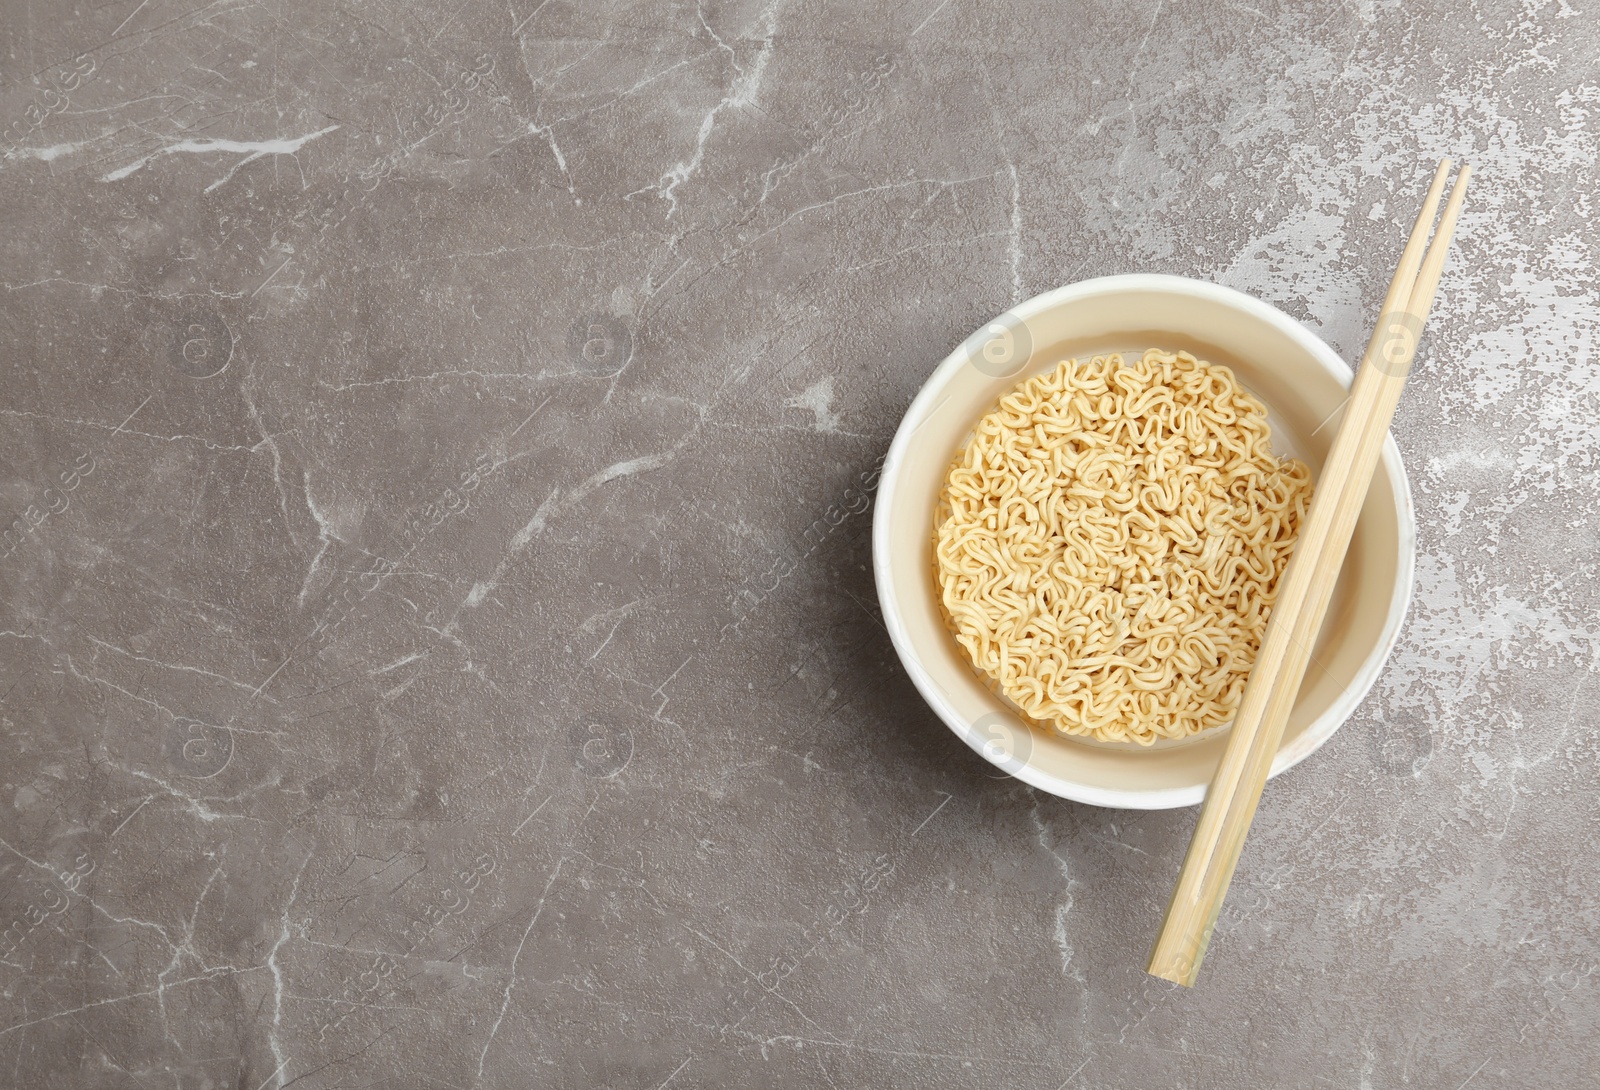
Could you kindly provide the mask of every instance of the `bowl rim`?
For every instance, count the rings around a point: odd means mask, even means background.
[[[872,526],[873,570],[885,626],[901,662],[925,701],[951,730],[984,759],[1026,783],[1060,797],[1095,806],[1129,809],[1166,809],[1200,804],[1208,787],[1204,784],[1154,790],[1112,789],[1070,781],[1027,764],[1009,770],[984,747],[988,739],[962,718],[916,653],[902,617],[898,595],[890,575],[889,514],[913,433],[940,403],[935,401],[953,374],[968,362],[961,342],[930,374],[904,413],[881,467]],[[1413,499],[1399,450],[1392,433],[1385,436],[1379,465],[1391,483],[1396,504],[1398,559],[1394,584],[1381,637],[1345,690],[1321,716],[1275,755],[1269,779],[1295,766],[1321,747],[1353,713],[1374,685],[1399,638],[1410,603],[1414,580],[1416,529]],[[1237,289],[1177,275],[1137,273],[1094,278],[1056,287],[1017,304],[992,321],[1008,316],[1023,321],[1063,304],[1102,295],[1134,291],[1190,295],[1239,311],[1278,329],[1300,345],[1321,368],[1348,389],[1355,372],[1324,340],[1275,306]]]

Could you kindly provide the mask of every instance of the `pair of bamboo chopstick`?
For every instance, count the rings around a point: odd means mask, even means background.
[[[1470,165],[1461,168],[1431,246],[1423,252],[1451,165],[1447,158],[1440,164],[1399,263],[1363,361],[1281,588],[1219,765],[1207,793],[1200,818],[1147,970],[1154,975],[1189,986],[1194,982],[1306,668],[1354,528],[1434,298],[1471,172]]]

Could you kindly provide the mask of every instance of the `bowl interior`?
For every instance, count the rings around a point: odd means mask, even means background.
[[[1221,755],[1226,727],[1178,744],[1145,747],[1072,739],[1027,727],[1011,705],[993,692],[973,667],[943,621],[934,572],[933,520],[947,469],[978,419],[1015,385],[1066,358],[1118,353],[1133,359],[1150,347],[1189,351],[1203,359],[1232,368],[1239,381],[1268,405],[1275,450],[1304,459],[1319,479],[1352,375],[1326,344],[1270,306],[1231,290],[1174,277],[1132,276],[1085,282],[1039,296],[1009,313],[1028,349],[1014,364],[975,363],[963,347],[942,363],[909,410],[884,465],[874,529],[875,567],[886,620],[899,652],[917,686],[944,720],[974,748],[1026,781],[1053,793],[1098,805],[1155,808],[1198,803]],[[1397,448],[1388,439],[1272,771],[1274,775],[1307,756],[1333,732],[1370,688],[1398,632],[1410,590],[1414,533],[1410,500]]]

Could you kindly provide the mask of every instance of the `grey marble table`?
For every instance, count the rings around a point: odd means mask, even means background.
[[[0,1084],[9,1087],[1018,1087],[1564,1087],[1591,1085],[1600,1057],[1596,685],[1596,175],[1600,40],[1593,3],[1087,4],[712,2],[114,0],[97,4],[0,1],[0,515]],[[936,361],[984,319],[1026,296],[1085,277],[1139,269],[1205,277],[1273,301],[1350,357],[1358,353],[1427,175],[1444,153],[1480,168],[1428,344],[1395,425],[1419,508],[1418,588],[1402,641],[1375,691],[1326,749],[1269,788],[1199,987],[1182,991],[1141,972],[1196,812],[1116,813],[1069,804],[993,774],[922,705],[881,630],[869,564],[867,485],[903,410]]]

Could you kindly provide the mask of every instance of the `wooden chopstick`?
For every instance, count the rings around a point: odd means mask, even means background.
[[[1448,159],[1441,161],[1392,280],[1379,321],[1368,346],[1284,580],[1220,762],[1207,793],[1200,818],[1147,969],[1151,974],[1189,986],[1194,982],[1305,671],[1412,361],[1419,336],[1432,305],[1472,168],[1462,166],[1432,244],[1423,252],[1451,165]]]

